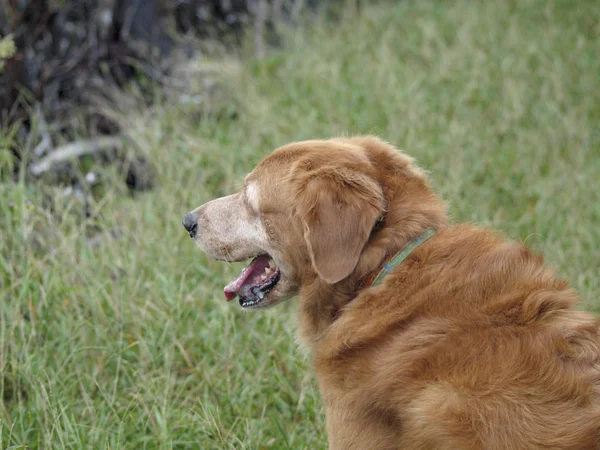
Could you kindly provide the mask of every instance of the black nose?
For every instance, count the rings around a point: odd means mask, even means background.
[[[197,221],[192,213],[188,213],[184,216],[183,221],[183,225],[185,228],[189,233],[191,238],[195,237],[198,226]]]

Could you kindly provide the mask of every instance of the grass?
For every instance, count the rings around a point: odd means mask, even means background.
[[[325,449],[324,414],[308,359],[295,342],[294,302],[258,314],[247,314],[225,302],[220,290],[241,267],[209,261],[194,247],[180,225],[183,213],[209,199],[235,190],[246,173],[273,148],[296,139],[374,132],[404,149],[429,170],[437,191],[449,201],[456,221],[472,221],[497,228],[509,236],[526,241],[578,290],[587,309],[600,310],[600,190],[600,21],[600,2],[536,0],[475,2],[422,0],[383,3],[358,11],[348,6],[336,23],[320,18],[304,30],[286,30],[283,48],[258,61],[248,57],[233,71],[217,75],[226,97],[196,106],[176,104],[175,99],[154,109],[129,112],[120,116],[133,142],[157,165],[159,185],[152,191],[131,198],[110,168],[102,172],[109,185],[93,205],[91,218],[82,218],[77,200],[61,196],[58,188],[8,181],[6,174],[10,159],[1,148],[12,130],[0,132],[0,285],[0,391],[0,448],[56,449]],[[88,238],[93,231],[105,237],[92,246]]]

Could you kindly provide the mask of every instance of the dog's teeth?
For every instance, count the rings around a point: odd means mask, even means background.
[[[265,274],[268,274],[271,270],[271,268],[270,267],[266,267],[265,270]]]
[[[268,262],[270,268],[274,268],[275,266],[275,264],[273,260],[271,259],[269,259]]]
[[[266,279],[266,275],[264,273],[260,278],[261,281]]]

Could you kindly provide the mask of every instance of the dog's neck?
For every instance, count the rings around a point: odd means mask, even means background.
[[[359,280],[355,291],[358,292],[364,289],[375,286],[382,283],[385,277],[390,273],[407,258],[409,257],[411,253],[423,243],[432,237],[436,232],[435,228],[430,228],[418,237],[410,241],[402,250],[398,252],[391,258],[383,262],[377,270],[368,274]]]
[[[439,230],[448,227],[448,221],[442,201],[428,189],[422,189],[417,196],[413,191],[409,200],[398,196],[393,200],[400,205],[390,209],[384,221],[372,235],[363,252],[353,273],[345,279],[333,285],[327,283],[314,274],[309,275],[304,281],[300,296],[300,338],[310,349],[316,344],[327,330],[343,313],[344,307],[364,291],[370,288],[369,280],[373,280],[381,269],[383,263],[403,249],[410,242],[420,236],[427,230],[432,228]]]

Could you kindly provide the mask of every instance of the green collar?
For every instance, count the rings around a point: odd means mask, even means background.
[[[371,287],[380,284],[386,276],[389,273],[400,264],[420,245],[429,239],[436,233],[435,229],[431,228],[415,239],[411,241],[388,262],[382,263],[383,267],[374,280],[371,285]]]

